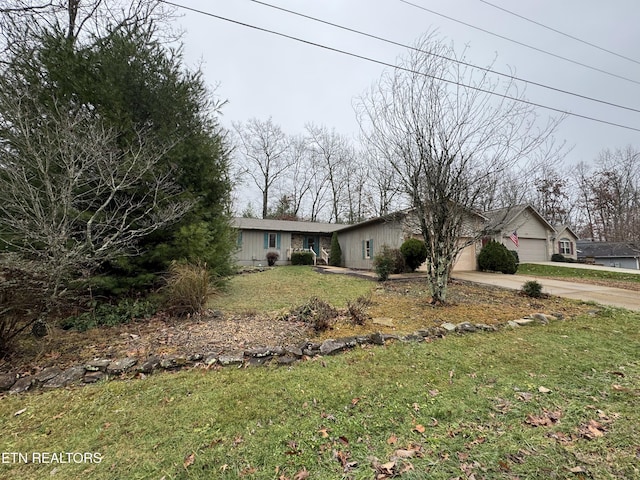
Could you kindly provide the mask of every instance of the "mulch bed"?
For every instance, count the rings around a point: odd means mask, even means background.
[[[97,358],[119,358],[133,356],[140,359],[155,355],[229,354],[242,352],[255,347],[297,345],[305,341],[356,335],[364,335],[378,331],[385,333],[411,333],[425,327],[438,326],[444,322],[458,323],[465,321],[493,325],[536,312],[554,313],[561,312],[566,318],[593,310],[594,307],[555,297],[539,299],[530,299],[517,292],[498,288],[454,281],[449,286],[449,306],[435,307],[429,304],[429,298],[424,280],[417,279],[412,281],[390,282],[378,285],[371,297],[371,304],[367,310],[371,318],[383,317],[392,319],[393,326],[381,326],[369,321],[364,325],[353,325],[344,317],[329,330],[320,334],[316,333],[309,324],[279,319],[270,314],[243,315],[219,314],[211,311],[201,316],[182,319],[159,315],[151,319],[113,327],[95,328],[85,332],[53,328],[47,337],[36,339],[30,335],[23,335],[17,344],[13,356],[0,361],[0,372],[36,373],[43,368],[55,365],[63,368],[84,363]]]

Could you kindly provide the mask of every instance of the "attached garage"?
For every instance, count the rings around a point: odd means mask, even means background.
[[[507,248],[518,252],[520,263],[535,262],[541,262],[548,261],[548,242],[543,239],[538,239],[520,238],[518,247],[517,249],[513,243],[509,244],[510,240],[507,241]]]
[[[476,249],[474,243],[464,248],[458,257],[453,267],[453,271],[473,271],[477,270],[477,264]]]

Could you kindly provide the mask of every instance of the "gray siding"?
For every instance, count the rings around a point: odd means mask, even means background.
[[[238,250],[235,254],[237,263],[241,265],[256,265],[261,264],[266,265],[267,262],[266,257],[267,252],[272,251],[278,252],[280,256],[276,264],[284,264],[289,263],[286,257],[287,249],[291,247],[291,233],[287,232],[272,232],[280,235],[280,248],[264,248],[264,234],[270,232],[256,230],[240,230],[242,239]]]
[[[392,248],[399,248],[404,240],[404,232],[401,224],[398,220],[389,221],[365,225],[361,227],[339,232],[339,242],[341,247],[343,264],[346,267],[360,269],[373,269],[373,256],[379,252],[382,245],[385,244]],[[363,242],[367,240],[373,240],[373,250],[371,258],[363,258]]]
[[[637,258],[621,257],[595,257],[595,264],[611,267],[632,269],[636,269],[636,270],[640,268],[639,262]]]

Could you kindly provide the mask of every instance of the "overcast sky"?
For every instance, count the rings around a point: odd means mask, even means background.
[[[518,77],[640,110],[640,2],[633,0],[598,1],[594,0],[532,0],[526,1],[488,0],[493,4],[634,60],[630,61],[563,36],[504,12],[479,0],[410,0],[416,5],[494,33],[628,79],[622,79],[547,55],[396,0],[265,0],[271,4],[405,44],[411,44],[426,31],[436,29],[442,37],[453,41],[457,50],[468,46],[467,61],[485,67],[497,56],[494,69],[505,72],[512,67]],[[358,129],[352,103],[378,78],[386,67],[186,10],[179,10],[178,23],[184,31],[184,45],[187,64],[193,67],[201,61],[207,83],[218,86],[217,95],[229,102],[223,109],[223,124],[230,127],[231,121],[245,121],[253,117],[266,120],[269,116],[289,134],[301,133],[307,122],[334,127],[340,133],[356,136]],[[406,49],[346,32],[247,0],[173,0],[178,4],[393,64]],[[640,148],[640,132],[569,116],[556,136],[574,148],[564,160],[567,165],[593,160],[602,149],[633,145]],[[640,129],[640,114],[584,100],[528,85],[527,97],[534,102]],[[554,114],[541,108],[540,115]]]

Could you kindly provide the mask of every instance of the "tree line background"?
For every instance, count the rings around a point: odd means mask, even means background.
[[[271,117],[264,120],[254,118],[234,125],[232,137],[235,149],[231,159],[238,179],[234,200],[236,215],[248,217],[345,223],[355,223],[373,217],[387,214],[410,204],[398,180],[399,173],[373,151],[364,149],[360,140],[343,135],[328,127],[309,123],[302,134],[287,134]],[[475,208],[481,212],[529,202],[553,225],[570,225],[582,239],[617,242],[640,242],[640,150],[633,146],[604,148],[596,158],[583,160],[576,165],[565,165],[563,153],[557,152],[543,161],[530,163],[523,168],[518,164],[486,181],[489,187],[477,200]],[[258,201],[246,201],[250,194],[257,194]]]

